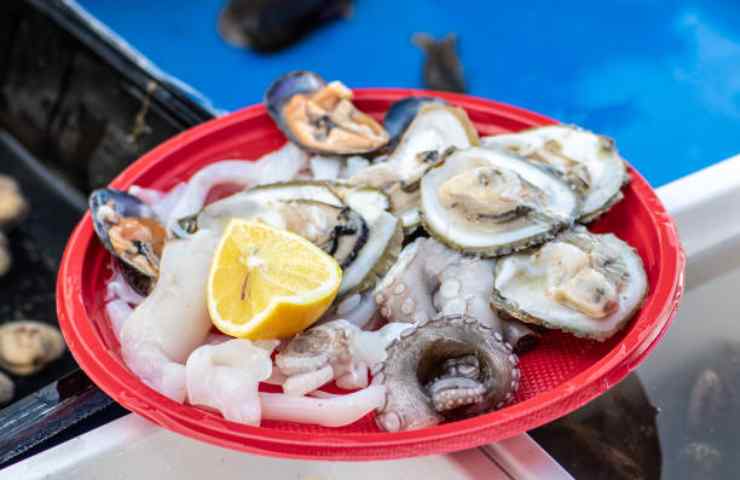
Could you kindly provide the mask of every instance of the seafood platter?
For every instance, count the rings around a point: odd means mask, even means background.
[[[353,459],[389,458],[457,450],[505,438],[568,413],[617,383],[645,357],[669,325],[682,290],[682,256],[673,225],[651,188],[621,157],[613,139],[516,108],[468,96],[409,90],[351,90],[339,81],[327,82],[316,73],[296,70],[277,79],[265,92],[264,103],[201,125],[162,144],[123,172],[111,185],[90,194],[89,211],[69,241],[58,280],[58,316],[70,349],[87,374],[120,404],[172,430],[230,448],[289,457]]]

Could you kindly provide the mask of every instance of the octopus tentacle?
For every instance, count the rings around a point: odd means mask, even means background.
[[[302,395],[314,390],[335,379],[339,387],[348,389],[363,388],[368,385],[367,367],[376,364],[386,359],[386,347],[406,329],[410,326],[406,324],[390,324],[377,331],[367,332],[344,320],[340,319],[311,328],[295,337],[275,358],[275,363],[281,373],[287,377],[283,384],[285,392],[294,395]]]
[[[500,314],[502,326],[502,334],[505,341],[511,345],[515,353],[520,354],[533,348],[539,341],[541,334],[526,324],[514,318],[507,315]]]
[[[439,423],[447,418],[467,417],[502,406],[511,401],[519,385],[518,357],[491,328],[482,324],[474,318],[466,315],[446,315],[420,324],[402,333],[399,339],[390,344],[386,361],[374,368],[372,385],[386,385],[386,403],[377,412],[376,420],[380,428],[387,431],[402,431],[428,427]]]

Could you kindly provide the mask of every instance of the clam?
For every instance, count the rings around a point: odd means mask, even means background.
[[[0,175],[0,230],[7,231],[19,223],[28,213],[30,209],[28,202],[24,197],[16,180],[11,177],[4,175]]]
[[[352,103],[353,92],[337,80],[327,84],[318,74],[305,71],[295,71],[282,76],[271,85],[265,96],[265,102],[269,113],[278,126],[289,139],[306,150],[314,153],[333,155],[349,155],[376,152],[388,143],[389,137],[384,128],[370,116],[358,110]]]
[[[583,227],[578,227],[562,234],[532,253],[512,255],[497,261],[492,302],[496,307],[525,322],[570,332],[575,335],[603,341],[621,329],[639,308],[647,292],[647,278],[641,258],[630,246],[612,234],[592,234]]]
[[[10,402],[13,398],[15,394],[15,386],[12,380],[8,376],[1,372],[0,373],[0,406],[4,405]]]
[[[0,367],[16,375],[30,375],[41,370],[49,363],[60,357],[64,352],[66,347],[62,335],[55,327],[36,321],[23,320],[11,322],[0,326]]]
[[[94,230],[106,249],[126,266],[121,269],[132,281],[132,285],[143,285],[148,292],[149,286],[159,275],[159,263],[166,238],[166,230],[158,221],[153,211],[138,198],[124,192],[106,188],[93,191],[89,200]]]
[[[386,403],[377,413],[376,421],[381,429],[393,432],[424,428],[438,424],[447,419],[458,419],[476,415],[500,408],[512,400],[519,383],[518,357],[505,344],[494,336],[492,331],[473,318],[463,315],[442,316],[404,331],[399,339],[387,348],[387,357],[374,371],[373,384],[386,386]]]
[[[491,136],[483,139],[482,144],[487,147],[502,148],[523,157],[532,162],[550,169],[572,185],[583,198],[579,221],[586,223],[593,221],[622,199],[621,187],[629,181],[625,163],[611,139],[574,126],[564,125],[554,125],[530,129],[517,133]]]
[[[572,224],[579,211],[578,197],[566,183],[555,176],[509,153],[477,147],[473,147],[448,154],[442,164],[429,171],[421,180],[421,202],[424,226],[431,235],[452,248],[466,253],[494,257],[540,244]]]
[[[0,278],[4,275],[9,271],[12,266],[12,259],[7,239],[5,235],[0,231]]]

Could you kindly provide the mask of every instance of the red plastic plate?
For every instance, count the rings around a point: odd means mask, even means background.
[[[220,415],[171,401],[150,389],[126,368],[104,310],[104,284],[109,275],[109,257],[94,235],[89,214],[85,215],[69,240],[58,275],[57,298],[59,321],[69,347],[82,368],[100,388],[125,407],[172,431],[228,448],[281,457],[348,460],[388,459],[446,452],[474,447],[521,433],[569,413],[619,382],[644,359],[668,328],[682,295],[685,260],[674,224],[651,187],[640,174],[630,168],[632,183],[624,190],[625,198],[592,228],[596,232],[612,231],[636,248],[644,261],[651,288],[640,312],[621,333],[604,343],[583,340],[556,332],[547,333],[538,347],[521,357],[522,379],[515,403],[496,412],[419,431],[395,433],[380,432],[370,416],[344,428],[335,429],[283,422],[265,422],[260,428],[225,421]],[[281,146],[285,140],[260,104],[206,123],[174,137],[135,162],[110,184],[122,190],[134,184],[161,189],[169,189],[208,163],[229,158],[255,159]],[[466,109],[482,136],[554,123],[546,117],[507,105],[468,96],[403,89],[364,89],[356,91],[356,105],[379,119],[393,101],[408,95],[436,95]]]

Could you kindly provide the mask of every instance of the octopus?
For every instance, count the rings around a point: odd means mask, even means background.
[[[403,333],[388,347],[386,360],[374,367],[372,385],[386,386],[386,402],[377,412],[376,422],[382,430],[393,432],[425,428],[449,420],[470,417],[501,407],[513,400],[520,381],[519,359],[502,337],[473,317],[463,314],[439,315],[433,320],[421,322]]]
[[[371,332],[362,330],[353,324],[343,319],[338,319],[312,328],[295,337],[287,345],[275,358],[275,362],[280,372],[286,377],[283,383],[283,390],[287,395],[302,396],[317,389],[333,380],[339,388],[348,389],[364,388],[368,386],[368,370],[386,358],[386,347],[410,326],[402,323],[390,323],[379,330]]]
[[[432,319],[439,315],[466,315],[474,318],[497,336],[502,338],[520,353],[533,345],[539,336],[535,331],[509,316],[502,316],[491,308],[490,299],[493,289],[495,260],[466,256],[449,248],[432,238],[420,238],[405,247],[394,266],[374,291],[374,299],[378,306],[381,316],[388,321],[419,324]]]

